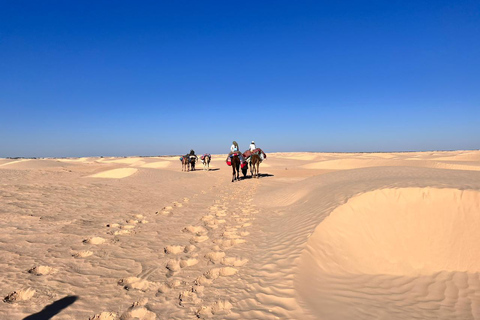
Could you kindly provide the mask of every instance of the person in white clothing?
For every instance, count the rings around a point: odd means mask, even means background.
[[[237,142],[235,141],[233,141],[231,147],[231,151],[232,153],[238,151],[239,151],[239,147]]]
[[[256,146],[254,141],[252,141],[250,145],[250,151],[252,151],[256,149]]]
[[[226,160],[228,161],[228,160],[232,154],[236,153],[237,154],[241,154],[240,150],[239,152],[239,147],[237,142],[235,141],[233,141],[231,147],[231,151],[228,155]]]

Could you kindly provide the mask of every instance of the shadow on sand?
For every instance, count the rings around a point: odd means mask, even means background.
[[[259,178],[267,177],[271,177],[275,175],[271,174],[265,173],[266,174],[259,173]],[[252,179],[252,176],[250,175],[248,175],[244,177],[243,176],[239,177],[242,179],[240,180],[248,179]]]
[[[48,305],[43,309],[39,312],[26,317],[22,320],[46,320],[50,319],[75,302],[78,298],[78,296],[67,296],[63,298],[52,303],[52,304]]]

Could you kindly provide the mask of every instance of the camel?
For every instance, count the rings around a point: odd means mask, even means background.
[[[209,154],[205,154],[202,158],[203,167],[204,171],[209,171],[209,164],[211,160],[211,155]]]
[[[197,159],[198,161],[198,157],[193,155],[190,155],[189,158],[190,169],[191,171],[195,171],[195,165]]]
[[[233,172],[232,178],[232,182],[236,181],[234,180],[239,180],[240,159],[238,155],[239,154],[234,154],[232,158],[231,159],[231,164]]]
[[[182,171],[187,171],[188,173],[189,169],[189,160],[188,155],[185,155],[180,158],[180,159],[182,163]]]
[[[260,158],[259,154],[258,154],[254,153],[256,154],[252,154],[250,160],[250,169],[252,177],[253,178],[259,178],[259,165],[261,161]]]

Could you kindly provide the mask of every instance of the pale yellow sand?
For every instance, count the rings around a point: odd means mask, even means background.
[[[407,153],[270,153],[260,167],[261,178],[231,182],[232,169],[225,164],[226,154],[212,156],[212,171],[206,173],[199,162],[196,172],[182,172],[178,156],[155,157],[16,160],[0,159],[0,292],[0,319],[23,319],[68,296],[78,296],[77,300],[57,314],[53,319],[343,319],[480,319],[480,190],[480,150]]]
[[[141,166],[141,167],[148,168],[166,168],[170,166],[171,165],[171,161],[157,161],[159,162],[148,163]]]
[[[137,169],[133,168],[119,168],[121,169],[117,169],[109,170],[95,174],[89,176],[89,177],[94,178],[106,178],[119,179],[127,177],[132,175],[137,172]]]
[[[5,159],[1,162],[0,163],[0,167],[3,167],[12,165],[17,164],[23,162],[29,161],[30,159],[11,160]]]

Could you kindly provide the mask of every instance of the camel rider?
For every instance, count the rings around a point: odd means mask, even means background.
[[[255,142],[253,140],[250,145],[250,151],[253,152],[253,150],[257,149],[256,148]]]
[[[231,153],[238,151],[239,151],[239,147],[237,142],[235,141],[233,141],[232,144],[231,149]]]
[[[237,142],[235,141],[233,141],[231,146],[231,150],[227,157],[226,162],[233,154],[237,154],[240,155],[240,159],[243,164],[243,162],[244,160],[242,155],[240,151],[239,152],[239,147]]]
[[[253,140],[250,145],[250,149],[245,152],[244,155],[245,157],[249,157],[254,153],[258,154],[260,156],[260,160],[263,161],[267,157],[263,150],[259,148],[257,148],[255,143]]]
[[[198,159],[198,157],[196,155],[194,150],[192,149],[191,148],[189,155],[189,157],[190,159],[195,158],[197,161]]]

